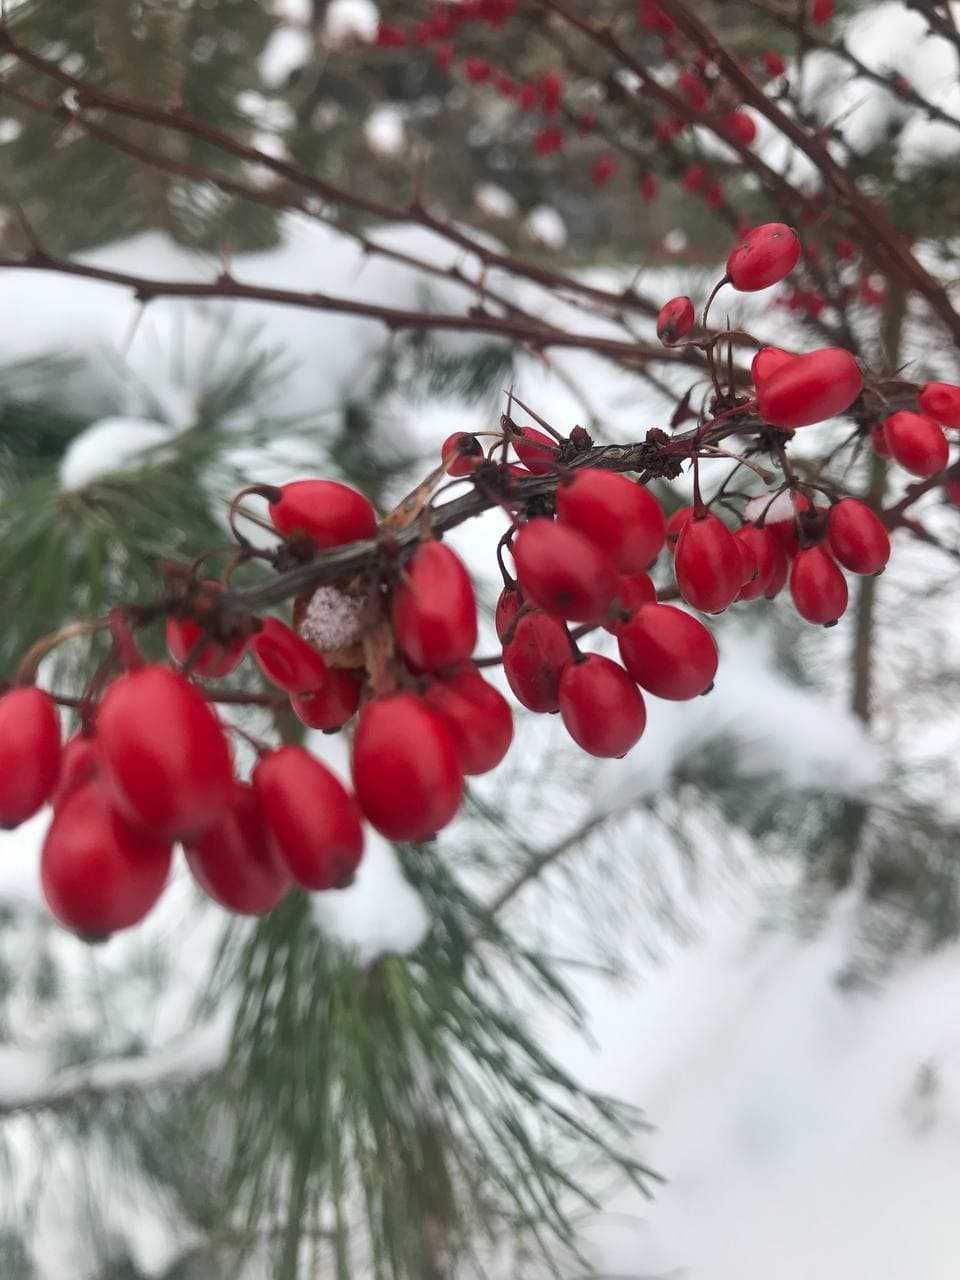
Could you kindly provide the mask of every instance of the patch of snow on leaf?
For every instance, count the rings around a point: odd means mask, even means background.
[[[309,31],[291,26],[282,26],[275,29],[264,47],[259,59],[261,75],[265,84],[272,88],[281,88],[287,83],[292,74],[304,66],[310,59],[313,53],[313,42]]]
[[[837,901],[824,928],[812,941],[757,933],[758,911],[716,922],[701,943],[679,953],[644,986],[618,993],[597,983],[586,992],[600,1049],[590,1056],[571,1041],[567,1061],[593,1085],[635,1100],[655,1123],[655,1133],[641,1142],[641,1155],[666,1177],[652,1204],[625,1194],[615,1197],[582,1230],[581,1243],[599,1274],[690,1276],[690,1280],[809,1280],[813,1275],[836,1280],[955,1280],[960,1234],[951,1191],[960,1143],[960,1036],[946,1012],[960,1000],[960,947],[955,945],[903,967],[879,992],[846,992],[837,982],[849,955],[853,900]]]
[[[336,45],[352,39],[371,41],[375,38],[379,22],[379,13],[378,6],[370,0],[332,0],[327,9],[324,31],[327,40]]]
[[[567,243],[568,235],[566,226],[560,214],[554,208],[544,205],[540,205],[533,209],[526,217],[526,227],[532,238],[549,248],[560,249]]]
[[[517,203],[515,199],[508,191],[496,184],[486,182],[478,184],[474,191],[474,203],[479,210],[487,216],[498,219],[506,219],[514,217],[517,212]]]
[[[173,437],[170,428],[151,420],[135,418],[111,417],[95,422],[70,443],[60,464],[60,482],[65,490],[78,490],[107,474],[134,469],[143,464],[145,453],[169,441]]]
[[[822,694],[799,686],[775,669],[764,643],[725,629],[718,638],[722,656],[714,689],[704,697],[676,704],[648,698],[648,726],[638,745],[623,760],[607,762],[597,777],[594,812],[616,812],[654,795],[667,784],[672,772],[698,744],[730,739],[735,745],[730,766],[745,776],[775,775],[797,789],[810,788],[859,797],[882,778],[881,757],[858,720],[847,712],[831,706]]]
[[[405,131],[402,114],[396,107],[384,105],[375,109],[368,117],[364,126],[364,133],[369,146],[375,153],[383,155],[395,155],[403,149],[405,142]]]
[[[430,921],[421,897],[404,877],[392,846],[368,827],[365,832],[365,852],[354,883],[348,889],[311,895],[311,906],[314,919],[321,930],[356,952],[359,963],[365,966],[383,954],[406,954],[416,949],[426,936]]]

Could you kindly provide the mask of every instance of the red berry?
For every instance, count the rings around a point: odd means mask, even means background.
[[[759,579],[759,568],[756,555],[751,545],[738,535],[740,530],[733,535],[741,561],[741,584],[736,599],[742,599],[742,591]]]
[[[463,777],[454,736],[444,717],[413,694],[401,693],[372,700],[362,708],[353,745],[353,775],[357,798],[365,816],[377,830],[391,840],[415,841],[430,838],[451,821],[460,805],[463,786]]]
[[[748,146],[755,141],[757,134],[757,126],[751,115],[742,109],[726,114],[721,123],[723,133],[732,141],[743,146]]]
[[[64,745],[61,757],[58,783],[49,801],[56,811],[77,788],[91,781],[100,772],[100,763],[98,746],[94,737],[78,733],[69,739]]]
[[[109,790],[123,817],[166,840],[196,836],[218,819],[229,799],[233,783],[231,756],[220,722],[198,689],[185,678],[160,665],[150,665],[117,678],[108,689],[97,714],[97,738]]]
[[[691,505],[676,509],[666,523],[665,536],[668,547],[675,550],[680,534],[693,515],[693,509]]]
[[[404,47],[407,43],[407,35],[403,28],[395,24],[380,21],[375,38],[375,43],[378,47],[387,48],[397,48]]]
[[[781,587],[787,576],[787,556],[776,535],[770,527],[759,528],[751,524],[745,524],[735,532],[734,536],[740,546],[749,547],[756,569],[756,576],[744,583],[737,597],[738,601],[749,601],[767,594],[769,588],[782,574]]]
[[[474,83],[482,83],[490,79],[492,72],[492,68],[489,62],[485,59],[477,57],[466,58],[464,65],[464,69],[467,79]]]
[[[693,304],[690,298],[685,296],[678,296],[665,303],[659,312],[657,322],[657,336],[664,345],[669,345],[688,335],[694,324],[695,316]]]
[[[456,432],[447,437],[441,448],[442,463],[447,464],[447,473],[453,477],[460,477],[470,474],[483,459],[483,450],[479,440],[474,435],[464,432]]]
[[[279,860],[261,810],[259,799],[251,786],[238,782],[233,787],[229,804],[223,814],[196,842],[185,846],[184,853],[195,880],[209,897],[230,911],[246,915],[262,915],[272,910],[284,896],[290,884],[289,876]]]
[[[477,640],[477,609],[470,578],[462,562],[452,550],[434,539],[420,544],[404,568],[403,575],[394,593],[392,612],[393,625],[398,645],[406,658],[420,670],[433,670],[457,664],[470,656]]]
[[[781,76],[786,72],[786,64],[784,58],[778,53],[774,51],[769,51],[764,53],[762,58],[764,69],[768,77],[773,78]]]
[[[828,541],[831,552],[843,567],[852,572],[863,575],[878,574],[885,566],[890,556],[890,539],[885,525],[867,505],[853,498],[844,498],[831,507],[828,518]]]
[[[767,521],[764,526],[775,536],[786,555],[792,559],[796,554],[800,547],[796,515],[783,519]],[[811,510],[812,502],[802,493],[793,493],[790,500],[794,510],[797,515]]]
[[[328,670],[322,655],[285,623],[275,618],[265,618],[261,630],[251,639],[251,648],[264,675],[274,684],[287,692],[297,694],[322,689],[327,680]]]
[[[770,577],[765,585],[763,594],[767,600],[773,600],[781,591],[786,584],[788,579],[791,565],[791,558],[780,545],[780,553]]]
[[[34,687],[14,688],[0,698],[0,828],[12,829],[34,815],[50,798],[56,786],[61,765],[61,746],[60,725],[56,705],[46,693]]]
[[[562,149],[565,139],[564,131],[556,126],[545,126],[534,135],[534,149],[538,155],[548,155],[556,153]]]
[[[605,186],[616,174],[618,166],[617,158],[611,154],[606,154],[597,158],[591,166],[591,182],[598,187]]]
[[[519,591],[514,587],[505,586],[498,599],[495,611],[495,623],[498,639],[503,643],[522,605],[522,598]]]
[[[730,283],[739,291],[753,292],[766,288],[784,279],[796,267],[801,255],[801,243],[792,228],[782,223],[769,223],[757,227],[748,232],[734,248],[728,258],[726,268]]]
[[[848,599],[848,592],[845,578],[830,553],[821,545],[799,550],[793,561],[790,573],[790,589],[793,602],[799,614],[808,622],[829,626],[834,625],[846,610]]]
[[[672,18],[662,10],[655,0],[640,0],[638,16],[641,27],[646,30],[669,35],[674,29],[674,23]]]
[[[555,470],[557,455],[557,443],[549,436],[533,428],[523,427],[520,436],[511,436],[514,449],[518,457],[529,472],[536,474],[548,474]]]
[[[844,261],[849,260],[855,257],[857,250],[854,241],[847,237],[841,237],[837,241],[834,247],[837,258]]]
[[[646,722],[646,711],[642,696],[635,683],[620,665],[599,654],[589,654],[566,665],[561,676],[559,690],[560,713],[568,733],[583,750],[594,756],[608,758],[621,758],[632,748],[642,735]]]
[[[239,637],[225,646],[211,640],[205,646],[191,666],[192,675],[210,678],[222,678],[234,671],[241,661],[246,650],[247,638]],[[202,638],[207,634],[202,626],[190,618],[169,618],[166,623],[166,643],[169,654],[178,664],[185,664]],[[203,587],[212,594],[222,591],[222,586],[214,581],[205,581]]]
[[[857,291],[860,299],[866,304],[873,307],[879,307],[884,304],[886,297],[886,289],[882,277],[864,275],[859,282]]]
[[[641,605],[656,602],[657,598],[656,587],[648,574],[642,571],[632,574],[619,576],[614,604],[622,612],[632,616]],[[604,625],[606,630],[616,635],[626,619],[615,617]]]
[[[759,386],[782,368],[791,363],[796,357],[790,353],[775,347],[763,347],[756,353],[751,364],[751,377],[755,386]]]
[[[710,613],[721,613],[735,600],[743,584],[743,567],[738,543],[726,526],[714,515],[708,513],[700,519],[694,516],[685,524],[679,536],[675,553],[675,570],[678,586],[683,599],[699,610]]]
[[[521,588],[525,597],[548,612],[569,621],[598,622],[604,617],[616,588],[616,573],[611,558],[576,529],[540,516],[523,525],[513,540],[512,551]]]
[[[870,442],[875,452],[880,456],[886,458],[892,457],[887,439],[886,432],[882,424],[877,424],[872,427],[870,434]]]
[[[886,443],[891,457],[912,474],[924,478],[931,476],[946,468],[949,462],[949,448],[943,430],[935,420],[925,415],[901,410],[886,418],[882,424]]]
[[[362,686],[361,678],[356,671],[344,668],[328,668],[326,681],[322,688],[291,696],[291,707],[300,720],[311,728],[328,732],[340,729],[352,718],[359,705]]]
[[[707,180],[707,176],[706,171],[702,165],[694,164],[687,168],[682,179],[682,187],[687,191],[691,193],[697,193],[703,189]]]
[[[638,185],[641,197],[645,202],[651,202],[657,198],[659,187],[656,177],[652,174],[647,173],[640,176],[638,181]]]
[[[506,755],[513,737],[513,715],[509,704],[502,694],[481,676],[480,672],[471,664],[456,672],[435,680],[424,693],[424,700],[444,717],[454,739],[461,768],[465,775],[483,774],[496,767]]]
[[[41,858],[41,880],[45,899],[54,917],[67,928],[88,937],[101,937],[139,923],[156,903],[166,884],[171,863],[171,845],[153,834],[134,829],[114,810],[98,785],[89,783],[76,789],[56,812],[44,843]]]
[[[346,485],[332,480],[314,479],[292,482],[282,486],[280,501],[269,504],[270,517],[277,531],[288,537],[298,533],[308,535],[321,550],[373,537],[376,532],[377,520],[373,507],[362,494]]]
[[[518,103],[522,111],[532,111],[537,105],[539,96],[537,88],[533,85],[529,84],[521,84],[518,95]]]
[[[721,182],[715,181],[708,184],[704,191],[703,196],[708,206],[713,209],[718,209],[722,208],[725,202],[725,195]]]
[[[538,713],[555,712],[559,709],[559,681],[562,670],[571,658],[570,644],[563,626],[554,618],[545,613],[534,611],[519,617],[512,640],[504,648],[504,671],[511,689],[520,703],[530,710]]]
[[[835,11],[835,0],[810,0],[810,17],[812,22],[818,25],[822,25],[828,22],[833,18]]]
[[[843,348],[824,348],[796,357],[757,387],[757,397],[760,414],[766,423],[784,429],[794,429],[822,422],[848,409],[858,397],[862,389],[862,374],[854,357]]]
[[[558,71],[553,70],[545,73],[540,77],[539,86],[543,111],[547,114],[553,114],[560,109],[562,101],[564,82],[562,77]]]
[[[680,75],[677,82],[677,86],[689,106],[696,111],[702,111],[706,105],[708,96],[707,89],[702,79],[695,71],[685,70]]]
[[[718,665],[718,654],[712,635],[701,622],[683,610],[665,604],[649,604],[641,607],[634,616],[617,634],[621,658],[631,677],[644,689],[658,697],[670,700],[687,700],[707,691],[712,685]]]
[[[344,887],[350,883],[362,857],[364,841],[359,812],[353,797],[330,770],[301,746],[287,745],[262,755],[253,771],[252,784],[277,854],[290,877],[303,888],[318,891]]]
[[[655,135],[658,141],[666,143],[670,141],[681,133],[685,126],[685,122],[681,117],[673,116],[658,120],[655,126]],[[693,191],[702,189],[706,176],[703,166],[695,165],[688,170],[689,180],[689,186],[686,175],[683,184],[685,189]]]
[[[619,474],[595,468],[584,468],[576,471],[570,483],[561,484],[557,492],[557,514],[560,522],[584,535],[611,559],[619,573],[632,573],[644,570],[654,561],[662,548],[665,537],[665,517],[659,504],[644,486]]]
[[[918,398],[919,409],[945,426],[954,427],[960,426],[960,386],[939,382],[930,382],[921,387]]]

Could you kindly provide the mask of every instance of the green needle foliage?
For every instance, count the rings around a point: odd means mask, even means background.
[[[365,968],[318,932],[305,897],[293,895],[240,946],[223,951],[220,980],[241,984],[231,1063],[233,1133],[226,1201],[244,1208],[251,1226],[273,1216],[287,1223],[270,1272],[281,1280],[294,1280],[305,1240],[323,1235],[330,1274],[346,1280],[368,1267],[377,1280],[450,1276],[467,1260],[481,1266],[485,1249],[506,1238],[534,1237],[548,1258],[560,1246],[574,1251],[576,1212],[596,1205],[590,1190],[591,1165],[613,1168],[646,1190],[656,1176],[628,1153],[640,1119],[632,1110],[583,1089],[529,1034],[518,1011],[517,983],[540,1003],[550,1001],[578,1023],[582,1013],[549,965],[514,942],[457,883],[439,854],[426,846],[403,851],[403,870],[425,898],[432,922],[427,939],[409,956],[384,956]]]

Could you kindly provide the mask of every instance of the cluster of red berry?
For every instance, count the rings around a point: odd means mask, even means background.
[[[362,546],[370,571],[329,577],[295,602],[291,623],[244,613],[219,581],[198,581],[194,570],[169,571],[167,594],[154,613],[164,616],[171,665],[143,662],[131,630],[149,620],[143,612],[115,610],[109,621],[123,673],[105,684],[112,668],[102,667],[79,703],[82,729],[63,747],[56,700],[34,686],[34,650],[24,661],[21,681],[0,698],[0,827],[15,827],[50,802],[54,813],[42,853],[42,886],[55,917],[84,936],[108,934],[142,920],[164,888],[176,842],[200,886],[232,912],[259,914],[271,910],[292,885],[320,891],[349,883],[363,854],[363,819],[389,839],[413,842],[431,837],[452,820],[461,804],[465,776],[486,773],[504,759],[513,737],[512,708],[472,661],[478,633],[477,605],[468,572],[456,554],[432,534],[432,501],[446,477],[463,481],[511,518],[497,555],[504,581],[495,617],[506,680],[520,704],[536,713],[558,712],[573,741],[595,757],[621,757],[639,740],[647,721],[642,691],[667,700],[690,699],[711,689],[719,662],[711,632],[690,613],[664,601],[676,595],[700,613],[718,614],[736,602],[775,597],[788,582],[795,608],[809,622],[832,626],[847,608],[845,570],[865,576],[882,572],[891,551],[887,524],[861,500],[793,477],[785,451],[793,432],[850,411],[875,448],[959,500],[944,428],[960,426],[960,386],[936,382],[917,388],[917,407],[871,419],[861,367],[843,348],[825,348],[800,354],[763,346],[751,363],[752,397],[715,384],[714,414],[680,439],[669,474],[692,459],[695,499],[668,519],[645,484],[620,472],[579,426],[568,437],[515,424],[507,414],[486,453],[478,437],[457,431],[443,443],[441,467],[381,524],[367,497],[336,480],[314,479],[248,489],[266,499],[280,551],[262,553],[278,567],[313,562],[348,545]],[[333,733],[354,720],[351,793],[327,766],[301,746],[258,747],[250,781],[239,780],[210,684],[232,673],[249,653],[303,723]],[[785,479],[757,515],[732,530],[700,496],[699,459],[715,451],[716,428],[779,461]],[[754,293],[783,281],[800,261],[801,244],[791,227],[774,222],[753,229],[732,249],[719,285]],[[692,300],[680,296],[663,304],[656,327],[663,343],[693,342],[710,354],[725,334],[706,330],[707,304],[698,338]],[[577,646],[583,634],[601,626],[616,637],[621,663]],[[648,573],[666,544],[672,551],[674,584],[658,592]],[[673,447],[668,434],[654,429],[640,450],[650,460]],[[257,552],[238,534],[241,560]],[[406,556],[414,526],[424,532]]]
[[[562,72],[553,68],[530,80],[518,79],[486,58],[475,54],[463,56],[458,66],[468,84],[489,86],[496,94],[515,103],[521,113],[539,112],[544,122],[532,133],[532,148],[540,157],[560,153],[567,143],[567,127],[557,119],[562,113],[575,132],[589,135],[598,125],[594,110],[574,107],[565,97],[566,87]],[[472,24],[482,23],[499,29],[517,13],[516,0],[471,0],[467,3],[437,5],[432,16],[406,27],[390,22],[381,22],[374,41],[378,47],[392,49],[418,45],[432,48],[436,64],[444,71],[454,70],[454,39]],[[691,111],[718,119],[720,132],[740,147],[750,146],[758,136],[755,120],[732,96],[706,58],[700,55],[677,75],[676,89]],[[656,4],[639,3],[638,14],[640,29],[661,36],[664,56],[675,61],[681,60],[681,50],[674,46],[674,23]],[[689,165],[682,178],[684,190],[701,195],[710,208],[720,209],[726,201],[721,183],[700,164]],[[620,169],[618,157],[609,150],[590,160],[590,181],[601,188],[612,180]],[[667,142],[679,136],[692,122],[680,114],[670,114],[657,118],[652,131],[656,141]],[[782,76],[787,67],[781,55],[772,50],[761,56],[756,66],[766,79]],[[643,200],[655,199],[658,188],[654,175],[642,172],[637,180]],[[832,14],[822,2],[811,5],[811,20],[823,23]]]

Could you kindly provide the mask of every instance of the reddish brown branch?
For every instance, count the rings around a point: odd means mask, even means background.
[[[587,284],[571,276],[498,252],[477,238],[430,213],[417,196],[408,207],[393,206],[340,187],[305,171],[295,163],[273,156],[178,108],[167,108],[100,89],[63,69],[56,61],[44,57],[20,44],[6,27],[0,26],[0,46],[26,65],[73,91],[79,111],[91,106],[121,116],[142,121],[192,137],[248,163],[270,170],[287,182],[326,201],[387,222],[415,222],[472,255],[489,268],[499,268],[516,277],[526,279],[556,293],[578,296],[615,311],[636,310],[649,315],[652,304],[632,290],[614,291]]]
[[[851,233],[871,256],[881,251],[886,267],[924,299],[960,347],[960,317],[953,307],[946,291],[919,263],[900,234],[877,205],[862,194],[855,182],[834,159],[824,141],[793,119],[768,97],[704,22],[693,13],[685,0],[662,0],[662,6],[692,43],[716,64],[727,80],[737,87],[745,102],[749,103],[811,160],[825,181],[842,200],[853,216]]]
[[[689,364],[689,358],[683,350],[673,351],[651,344],[643,344],[596,335],[564,331],[538,323],[474,312],[462,315],[401,309],[345,298],[320,292],[245,284],[225,274],[210,282],[157,279],[55,257],[36,250],[26,258],[0,258],[0,268],[53,272],[129,288],[140,302],[162,297],[174,297],[262,302],[354,316],[382,323],[390,330],[445,331],[482,333],[529,345],[534,351],[554,347],[590,350],[633,366],[651,360],[669,364]]]

